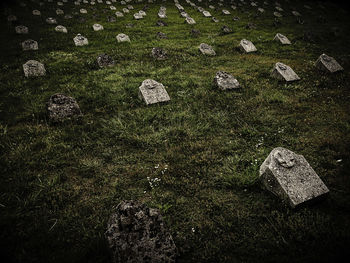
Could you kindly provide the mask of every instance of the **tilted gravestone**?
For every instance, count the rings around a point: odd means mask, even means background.
[[[223,8],[222,13],[225,15],[230,15],[231,14],[228,10],[224,9]]]
[[[121,33],[117,35],[116,38],[119,44],[120,41],[121,42],[130,42],[130,39],[128,35]]]
[[[204,10],[202,14],[206,17],[210,17],[213,16],[209,13],[211,12],[205,11]]]
[[[276,63],[271,72],[271,76],[279,80],[283,80],[288,82],[293,81],[300,80],[299,76],[288,66],[280,62]]]
[[[233,32],[232,29],[225,25],[223,27],[222,25],[222,29],[221,27],[223,34],[228,34]]]
[[[243,38],[240,42],[239,47],[242,52],[247,53],[256,52],[257,50],[253,43],[251,41],[244,39]]]
[[[343,68],[334,58],[327,55],[326,54],[322,54],[318,59],[315,64],[316,67],[321,70],[326,72],[333,73],[344,70]]]
[[[188,24],[192,25],[197,23],[195,21],[194,19],[190,17],[186,17],[185,20],[187,23]]]
[[[83,116],[82,115],[82,114],[79,106],[75,99],[71,97],[61,94],[55,94],[50,97],[50,98],[46,105],[47,107],[48,116],[50,121],[55,122],[62,122],[65,120],[77,119]]]
[[[73,38],[75,45],[76,46],[81,46],[88,45],[88,39],[80,34],[77,34],[77,36]]]
[[[284,45],[290,45],[291,43],[289,39],[285,36],[279,33],[278,32],[274,38],[274,40],[279,42]]]
[[[279,18],[284,16],[280,13],[276,11],[276,12],[273,13],[275,17]]]
[[[19,25],[21,26],[16,26],[15,28],[15,32],[18,34],[28,34],[28,27],[27,27],[23,25]]]
[[[68,32],[66,27],[62,26],[63,25],[59,25],[55,27],[55,31],[57,32],[66,33]]]
[[[214,56],[216,55],[216,53],[213,48],[209,45],[205,43],[201,43],[199,47],[200,52],[205,55]]]
[[[156,36],[158,37],[156,38],[163,39],[167,39],[167,35],[165,33],[161,32],[157,32]]]
[[[166,102],[170,100],[170,98],[166,90],[162,84],[154,80],[150,79],[147,79],[142,82],[142,84],[139,88],[139,97],[148,105],[162,102]]]
[[[292,14],[297,17],[301,16],[301,14],[297,11],[292,11]]]
[[[158,20],[156,23],[157,26],[167,26],[167,23],[161,20]]]
[[[130,12],[129,9],[125,8],[122,9],[123,13],[129,13]]]
[[[57,20],[55,18],[49,17],[46,19],[46,23],[51,24],[57,24]]]
[[[228,90],[237,89],[241,88],[241,87],[238,81],[231,75],[226,72],[222,71],[218,71],[216,74],[216,76],[214,78],[214,86],[217,87],[222,90]]]
[[[162,263],[160,262],[175,263],[177,250],[175,244],[171,235],[166,228],[162,217],[158,209],[149,208],[144,204],[140,204],[133,201],[123,201],[113,208],[113,213],[110,217],[105,234],[112,256],[112,262],[117,263],[121,262],[126,263],[143,262]]]
[[[166,50],[165,52],[162,48],[156,47],[154,49],[153,47],[151,53],[154,58],[158,60],[163,60],[167,59],[167,55]]]
[[[100,31],[104,29],[102,25],[98,24],[94,24],[93,26],[93,30],[96,31]]]
[[[38,50],[38,42],[31,39],[27,39],[29,40],[25,40],[25,41],[21,43],[23,51],[34,50]]]
[[[133,15],[136,20],[144,19],[143,18],[143,17],[139,12],[137,13],[136,13]]]
[[[288,202],[292,208],[327,194],[329,190],[306,160],[303,155],[298,155],[287,149],[278,146],[277,148],[273,149],[267,158],[261,166],[259,173],[265,188],[280,198]]]
[[[23,64],[23,69],[25,77],[32,77],[43,76],[47,73],[43,64],[37,61],[33,60],[30,60]]]
[[[211,20],[216,23],[220,22],[219,21],[216,17],[212,17]]]
[[[107,54],[103,53],[105,54],[100,54],[97,58],[97,64],[98,64],[100,68],[114,66],[115,64],[115,62],[112,57]]]

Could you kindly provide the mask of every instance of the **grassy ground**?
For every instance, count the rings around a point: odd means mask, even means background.
[[[116,11],[102,12],[103,4],[75,6],[71,3],[61,7],[67,14],[86,7],[88,14],[79,14],[69,21],[55,14],[56,3],[45,3],[44,7],[28,1],[27,7],[9,6],[19,19],[17,24],[6,22],[9,9],[3,9],[0,27],[0,97],[0,181],[0,246],[9,262],[108,262],[109,256],[104,234],[112,207],[124,199],[135,199],[161,209],[179,251],[178,262],[290,262],[333,261],[345,254],[350,244],[350,135],[350,93],[349,14],[330,4],[324,9],[312,3],[313,10],[304,9],[302,0],[294,4],[305,20],[304,25],[297,24],[287,4],[280,0],[286,15],[276,28],[273,24],[273,6],[267,7],[266,13],[256,18],[254,9],[248,6],[231,12],[232,16],[223,16],[219,10],[208,10],[221,21],[215,24],[184,2],[180,2],[197,23],[194,27],[184,23],[172,1],[150,4],[145,19],[136,22],[131,15],[142,8],[146,3],[132,3],[136,9],[114,23],[108,23],[106,17]],[[327,199],[312,206],[291,210],[260,186],[258,169],[272,149],[279,146],[303,154],[331,191]],[[76,98],[84,115],[82,121],[53,125],[48,122],[45,104],[53,93],[62,93]],[[139,86],[145,78],[152,78],[164,84],[171,98],[170,103],[146,107],[137,95]],[[222,92],[212,87],[212,81],[217,70],[224,70],[234,75],[244,88],[237,92]],[[296,83],[284,84],[269,77],[273,64],[279,61],[291,66],[302,79]],[[335,57],[345,69],[343,73],[332,75],[320,73],[313,64],[322,52]],[[21,66],[30,58],[46,64],[47,76],[26,80]],[[96,64],[96,56],[105,51],[117,61],[115,68],[99,69]],[[243,37],[257,45],[258,53],[243,55],[235,48]],[[58,33],[44,21],[49,16],[57,17],[59,23],[67,27],[68,34]],[[164,47],[170,57],[164,61],[155,61],[150,55],[152,47]],[[212,45],[218,54],[214,57],[205,57],[198,52],[198,45],[203,42]],[[167,27],[156,27],[157,13],[161,4],[167,7]],[[19,43],[29,38],[39,41],[39,50],[23,52]],[[271,40],[278,31],[292,40],[292,46],[282,46]],[[90,45],[76,48],[72,39],[78,32],[87,37]],[[29,35],[16,35],[14,28],[19,23],[29,27]],[[303,40],[303,32],[312,30],[318,38],[312,43]],[[117,43],[115,37],[119,33],[128,34],[132,43]],[[225,24],[233,28],[234,34],[221,35],[221,27]],[[104,26],[104,31],[94,32],[91,26],[97,22]],[[189,34],[192,28],[200,29],[201,34],[197,39]],[[165,32],[169,38],[160,40],[155,37],[158,31]],[[151,188],[147,177],[162,179]],[[43,15],[37,18],[30,13],[34,9],[39,9]],[[252,30],[244,28],[250,21],[258,27]],[[319,15],[327,19],[325,23],[320,23]],[[78,17],[85,17],[86,23],[80,23]],[[136,27],[126,28],[126,23],[133,23]],[[334,35],[334,27],[338,27],[339,35]],[[240,16],[240,21],[233,21],[233,16]],[[114,4],[120,12],[123,5]],[[93,7],[99,16],[93,18]],[[208,7],[204,0],[201,6]]]

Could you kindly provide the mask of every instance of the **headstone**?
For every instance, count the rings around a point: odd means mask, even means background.
[[[25,41],[21,43],[23,51],[34,50],[38,50],[38,42],[31,39],[27,39],[29,40],[25,40]]]
[[[28,27],[27,27],[23,25],[19,25],[21,26],[16,26],[15,29],[16,33],[19,34],[28,34]]]
[[[64,16],[64,19],[72,19],[74,17],[72,15],[68,14]]]
[[[126,26],[126,28],[133,28],[135,25],[131,23],[127,23]]]
[[[298,17],[302,15],[300,13],[296,11],[292,11],[292,13],[293,15]]]
[[[175,263],[176,259],[176,247],[171,235],[165,228],[165,224],[159,211],[160,210],[149,208],[143,204],[139,204],[132,201],[122,201],[112,210],[114,210],[108,222],[107,230],[105,233],[111,251],[113,263],[124,262],[122,263],[145,262],[162,262]]]
[[[217,87],[222,90],[228,90],[237,89],[241,88],[241,87],[238,81],[231,75],[226,72],[220,71],[218,71],[214,79],[214,86]]]
[[[211,16],[210,12],[206,11],[202,11],[204,12],[202,14],[206,17],[211,17]]]
[[[271,151],[271,152],[260,168],[260,176],[265,187],[268,190],[283,200],[287,201],[292,208],[325,195],[329,192],[329,190],[310,165],[302,155],[298,155],[287,149],[281,147],[277,147]]]
[[[118,42],[130,42],[130,39],[128,35],[121,33],[117,35],[116,38]]]
[[[80,9],[80,13],[82,14],[86,14],[87,12],[87,10],[85,9]]]
[[[63,25],[59,25],[55,27],[55,31],[57,32],[66,33],[68,32],[66,27],[62,26]]]
[[[116,18],[113,16],[108,16],[107,19],[108,22],[116,22]]]
[[[136,20],[144,19],[143,18],[143,17],[140,13],[136,13],[133,15]]]
[[[33,10],[32,13],[33,15],[40,16],[41,14],[42,13],[38,10]]]
[[[47,73],[43,64],[37,61],[33,60],[30,60],[23,64],[23,68],[25,77],[32,77],[43,76]]]
[[[256,52],[257,50],[253,43],[251,41],[244,39],[242,39],[239,46],[241,51],[245,53],[247,53]]]
[[[290,45],[291,43],[287,37],[279,33],[278,32],[274,38],[274,40],[279,42],[284,45]]]
[[[282,7],[277,6],[276,5],[275,9],[281,12],[285,11],[281,8]]]
[[[185,20],[187,23],[191,25],[196,24],[196,23],[194,19],[190,17],[186,17]]]
[[[231,14],[228,10],[224,9],[223,8],[222,13],[225,15],[230,15]]]
[[[124,14],[122,12],[118,11],[116,12],[115,13],[116,17],[124,17]]]
[[[80,34],[77,34],[77,36],[73,38],[75,45],[76,46],[81,46],[88,45],[88,39]]]
[[[198,37],[200,35],[200,31],[197,29],[192,29],[190,32],[193,38],[194,37]]]
[[[112,11],[116,10],[116,7],[115,6],[110,6],[110,10],[114,10]]]
[[[59,15],[64,15],[64,11],[61,9],[56,9],[56,14]]]
[[[282,17],[282,14],[276,11],[276,12],[273,13],[275,17],[279,17],[278,18]]]
[[[129,9],[125,8],[122,9],[123,13],[129,13],[130,12]]]
[[[258,12],[263,13],[266,11],[262,8],[258,8]]]
[[[166,13],[161,11],[158,12],[158,17],[161,18],[167,18]]]
[[[102,25],[98,24],[94,24],[93,26],[93,30],[96,31],[100,31],[104,29]]]
[[[13,15],[9,15],[7,18],[8,22],[12,22],[17,21],[17,17]]]
[[[162,84],[154,80],[150,79],[147,79],[142,82],[142,84],[139,88],[139,97],[148,105],[162,102],[166,102],[170,100],[170,98],[166,90]]]
[[[251,23],[249,23],[246,25],[246,29],[252,29],[250,30],[255,29],[257,28],[255,24]]]
[[[129,5],[126,7],[130,10],[133,10],[135,8],[131,5]]]
[[[271,75],[273,77],[279,80],[283,80],[288,82],[293,81],[300,80],[299,76],[288,66],[282,63],[278,62],[279,63],[276,63],[272,70]]]
[[[219,21],[217,18],[213,17],[211,19],[213,22],[218,23]]]
[[[233,32],[232,29],[225,25],[223,25],[221,29],[223,33],[224,34],[228,34]]]
[[[199,47],[199,51],[200,50],[202,54],[211,56],[215,56],[216,54],[216,53],[213,48],[209,45],[205,43],[201,43]]]
[[[47,103],[47,108],[49,120],[56,123],[58,122],[62,122],[65,120],[77,119],[83,116],[82,115],[82,114],[79,106],[75,99],[71,97],[61,94],[55,94],[53,95],[52,95]]]
[[[154,58],[158,60],[163,60],[167,59],[167,53],[161,48],[155,47],[154,49],[153,47],[151,53]]]
[[[157,32],[156,36],[158,37],[156,38],[163,39],[167,39],[167,37],[165,33],[161,32]]]
[[[235,21],[239,21],[240,19],[240,18],[236,16],[237,17],[233,17],[234,22]]]
[[[167,26],[167,23],[161,20],[158,20],[156,24],[158,26]]]
[[[344,70],[342,66],[332,57],[329,56],[325,54],[322,54],[318,59],[315,64],[316,67],[321,70],[326,72],[333,73]]]
[[[57,24],[57,20],[55,18],[49,17],[46,19],[46,23],[51,24]]]
[[[98,64],[100,68],[114,66],[115,64],[115,62],[112,57],[107,54],[100,54],[97,58],[97,64]]]
[[[140,10],[139,13],[140,15],[145,16],[146,16],[146,12],[142,10]]]

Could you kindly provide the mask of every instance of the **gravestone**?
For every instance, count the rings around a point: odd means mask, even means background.
[[[94,24],[93,26],[93,30],[96,31],[100,31],[104,29],[102,25],[98,24]]]
[[[131,5],[129,5],[126,7],[130,10],[133,10],[135,8]]]
[[[165,33],[161,32],[157,32],[156,36],[158,37],[156,38],[163,39],[167,39],[167,35]]]
[[[136,20],[144,19],[143,18],[143,17],[140,13],[136,13],[133,15]]]
[[[249,30],[255,29],[258,27],[256,25],[252,23],[248,23],[246,26],[246,29],[251,29]]]
[[[185,20],[187,23],[191,25],[196,24],[196,23],[194,19],[190,17],[186,17]]]
[[[140,10],[139,13],[140,15],[145,16],[146,16],[146,12],[142,10]]]
[[[209,45],[205,43],[201,43],[199,47],[200,52],[205,55],[214,56],[216,55],[216,53],[213,48]]]
[[[273,77],[279,80],[283,80],[288,82],[293,81],[300,80],[299,76],[288,66],[282,63],[278,62],[279,63],[276,63],[272,70],[271,75]]]
[[[57,32],[66,33],[68,32],[66,27],[62,26],[63,25],[59,25],[55,27],[55,31]]]
[[[13,15],[9,15],[7,18],[8,23],[9,22],[12,22],[17,21],[17,17]]]
[[[34,50],[38,50],[38,42],[31,39],[29,39],[22,42],[21,46],[22,44],[22,49],[23,51]]]
[[[110,6],[110,10],[114,10],[112,11],[116,10],[116,7],[115,6]]]
[[[77,34],[77,36],[73,38],[75,45],[76,46],[81,46],[88,45],[88,39],[80,34]]]
[[[159,11],[158,13],[158,17],[161,18],[167,18],[166,13],[163,11]]]
[[[154,49],[153,47],[151,53],[154,58],[158,60],[163,60],[167,59],[167,55],[166,51],[165,51],[161,48],[155,47]]]
[[[126,28],[133,28],[135,25],[131,23],[127,23],[126,26]]]
[[[292,14],[297,17],[301,16],[301,14],[297,11],[292,11]]]
[[[282,17],[282,14],[276,11],[276,12],[273,13],[275,17],[280,18]]]
[[[118,43],[123,42],[130,42],[130,39],[128,35],[121,33],[117,35],[116,38],[118,42]]]
[[[142,84],[139,88],[139,97],[148,105],[162,102],[166,102],[170,100],[170,98],[166,90],[162,84],[154,80],[150,79],[147,79],[142,82]]]
[[[194,37],[199,37],[200,33],[200,30],[196,29],[192,29],[190,32],[191,36]]]
[[[278,146],[277,148],[273,149],[267,158],[261,166],[259,172],[262,182],[266,189],[285,201],[287,201],[292,208],[325,195],[329,192],[329,190],[306,160],[303,155],[298,155],[287,149]]]
[[[232,29],[225,25],[223,25],[221,29],[223,33],[224,34],[228,34],[233,32]]]
[[[212,16],[212,21],[216,23],[220,22],[219,21],[217,18],[213,17]]]
[[[98,64],[100,68],[114,66],[115,64],[115,62],[112,57],[107,54],[103,53],[105,54],[100,54],[97,58],[97,64]]]
[[[231,14],[228,10],[224,9],[223,8],[222,13],[225,15],[230,15]]]
[[[87,14],[87,10],[85,9],[80,9],[80,13],[83,14]]]
[[[25,77],[32,77],[43,76],[47,73],[43,64],[37,61],[33,60],[30,60],[23,64],[23,69]]]
[[[71,97],[61,94],[55,94],[50,97],[50,98],[46,105],[48,114],[49,120],[56,123],[61,122],[65,120],[77,119],[83,116],[82,115],[82,114],[79,106],[75,99]]]
[[[279,33],[278,32],[274,38],[274,40],[279,42],[284,45],[290,45],[291,43],[287,37]]]
[[[217,87],[222,90],[228,90],[237,89],[241,88],[241,87],[238,81],[231,75],[226,72],[222,71],[218,71],[216,74],[216,76],[214,78],[214,86]]]
[[[281,8],[282,7],[277,6],[276,5],[275,9],[281,12],[285,11]]]
[[[64,16],[64,19],[72,19],[74,17],[72,15],[68,14]]]
[[[258,8],[258,12],[263,13],[266,11],[262,8]]]
[[[64,11],[60,9],[56,9],[56,14],[59,15],[64,15]]]
[[[140,204],[133,201],[123,201],[113,208],[113,213],[109,219],[105,236],[108,242],[111,251],[113,263],[117,263],[121,262],[126,263],[145,262],[156,263],[164,262],[171,263],[175,263],[176,259],[176,247],[171,235],[165,227],[165,224],[158,209],[149,208],[144,204]]]
[[[57,20],[55,18],[49,17],[46,19],[46,23],[51,24],[57,24]]]
[[[161,20],[159,20],[156,22],[156,26],[167,26],[167,23]]]
[[[125,8],[122,9],[123,13],[129,13],[130,12],[129,9]]]
[[[210,12],[206,11],[202,11],[204,12],[202,14],[206,17],[211,17],[211,16]]]
[[[40,16],[41,14],[42,13],[38,10],[33,10],[32,13],[33,15]]]
[[[19,34],[28,34],[28,27],[27,27],[23,25],[19,25],[21,26],[16,26],[15,29],[16,33]]]
[[[113,16],[108,16],[107,19],[108,22],[116,22],[116,18]]]
[[[329,56],[325,54],[322,54],[318,59],[315,64],[316,67],[321,70],[326,72],[333,73],[340,71],[343,71],[343,67],[332,57]]]
[[[116,12],[115,13],[115,14],[117,18],[120,17],[124,17],[124,14],[122,12],[118,11]]]
[[[240,42],[240,43],[239,47],[242,52],[247,53],[256,52],[257,50],[253,43],[251,41],[244,39],[243,38]]]

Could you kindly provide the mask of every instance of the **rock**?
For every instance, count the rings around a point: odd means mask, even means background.
[[[161,20],[158,20],[156,24],[158,26],[167,26],[167,23]]]
[[[156,47],[152,49],[151,53],[154,58],[158,60],[165,60],[167,57],[167,53],[161,48]]]
[[[167,38],[166,34],[161,32],[157,32],[156,36],[158,37],[156,38],[163,39],[167,39]]]
[[[196,24],[196,23],[194,19],[190,17],[186,17],[185,20],[187,23],[191,25]]]
[[[46,19],[46,23],[51,24],[57,24],[57,20],[55,18],[49,17]]]
[[[27,39],[29,40],[25,40],[25,41],[21,43],[23,51],[34,50],[38,50],[38,42],[31,39]]]
[[[118,42],[118,43],[123,42],[130,42],[130,39],[128,35],[121,33],[117,35],[116,38]]]
[[[112,57],[107,54],[103,53],[105,54],[100,54],[97,58],[97,64],[98,64],[100,68],[114,66],[115,64],[115,62]]]
[[[140,204],[133,201],[123,201],[113,208],[113,213],[110,217],[105,234],[107,240],[111,251],[113,263],[117,263],[121,262],[126,263],[144,262],[157,263],[167,262],[168,263],[175,263],[176,259],[176,247],[171,235],[165,228],[165,224],[158,209],[149,208],[144,204]]]
[[[148,105],[156,103],[165,102],[170,100],[170,98],[167,92],[162,84],[154,80],[150,79],[147,79],[142,82],[142,84],[139,88],[139,97]]]
[[[222,90],[226,90],[237,89],[241,88],[241,87],[238,81],[231,75],[226,72],[220,71],[219,70],[216,74],[216,75],[214,78],[214,86],[217,87]]]
[[[80,108],[75,99],[71,97],[66,96],[62,94],[56,94],[52,95],[47,103],[47,106],[48,116],[51,122],[62,122],[65,120],[73,119],[77,119],[81,117],[82,115]]]
[[[274,40],[279,42],[284,45],[290,45],[291,43],[287,37],[279,33],[278,32],[274,38]]]
[[[77,34],[77,36],[73,38],[75,45],[76,46],[81,46],[88,45],[88,39],[80,34]]]
[[[200,50],[202,54],[211,56],[215,56],[216,54],[216,53],[213,48],[209,45],[205,43],[201,43],[199,47],[199,51]]]
[[[251,41],[244,39],[243,38],[240,42],[240,43],[239,47],[242,52],[247,53],[256,52],[257,50],[253,43]]]
[[[198,37],[200,34],[200,30],[196,29],[192,29],[190,32],[193,37]]]
[[[27,27],[23,25],[19,25],[21,26],[16,26],[15,29],[16,33],[19,34],[28,34],[28,27]]]
[[[279,80],[284,80],[288,82],[293,81],[300,80],[299,76],[288,66],[282,63],[278,62],[278,64],[277,62],[272,70],[271,75],[271,76]]]
[[[318,59],[315,64],[316,67],[321,70],[326,72],[333,73],[344,70],[342,66],[332,57],[329,56],[325,54],[322,54]]]
[[[96,31],[100,31],[104,29],[102,25],[98,24],[94,24],[93,26],[93,30]]]
[[[30,60],[23,64],[23,68],[25,77],[32,77],[43,76],[47,73],[43,64],[37,61],[33,60]]]
[[[59,25],[55,27],[55,31],[57,32],[66,33],[68,32],[66,28],[67,27],[61,26],[63,25]]]
[[[281,147],[279,147],[272,150],[271,152],[260,168],[260,176],[265,187],[268,190],[280,198],[288,202],[292,208],[327,194],[329,190],[302,155],[298,155],[291,151]]]

